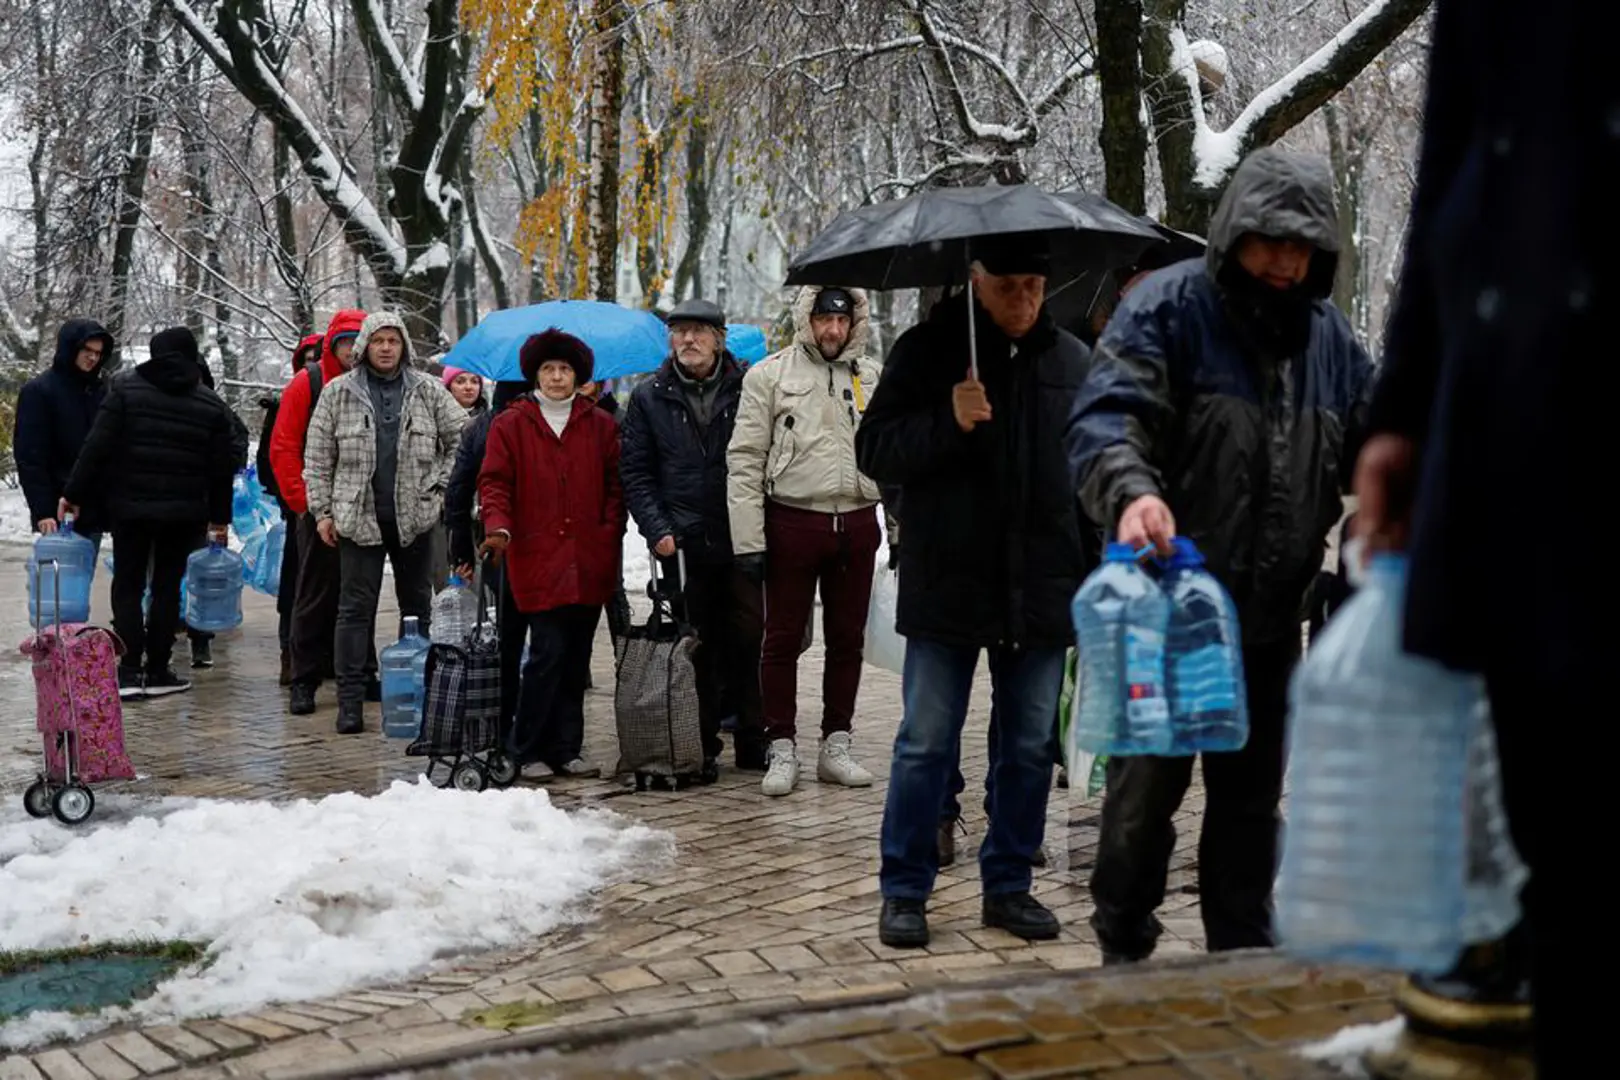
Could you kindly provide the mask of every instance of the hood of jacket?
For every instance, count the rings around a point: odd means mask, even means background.
[[[298,359],[309,349],[314,348],[317,352],[317,360],[325,350],[325,334],[309,334],[300,340],[292,352],[289,363],[293,375],[299,370]]]
[[[1314,300],[1331,296],[1339,252],[1339,229],[1329,164],[1324,157],[1267,147],[1250,154],[1238,167],[1217,207],[1210,226],[1206,256],[1208,274],[1217,281],[1240,238],[1246,233],[1305,241],[1316,247],[1304,286]]]
[[[203,372],[196,340],[188,329],[178,328],[160,332],[151,339],[150,358],[135,368],[135,375],[166,393],[178,396],[190,394],[203,380]]]
[[[345,309],[337,312],[330,321],[322,341],[321,367],[323,383],[329,383],[339,377],[347,370],[333,352],[333,344],[336,337],[345,333],[359,333],[366,319],[366,312],[356,309]],[[358,341],[356,347],[358,353]]]
[[[356,359],[356,367],[364,361],[364,354],[372,336],[382,329],[392,329],[398,332],[403,342],[403,349],[400,370],[416,369],[415,357],[411,341],[402,318],[395,313],[387,311],[378,311],[365,316],[359,328],[359,333],[354,346],[354,355]]]
[[[844,349],[833,362],[846,362],[865,353],[870,337],[870,303],[868,293],[860,288],[844,288],[853,301],[850,335]],[[796,343],[805,347],[819,359],[821,354],[810,326],[812,309],[817,297],[823,290],[824,286],[803,286],[795,298],[792,309]]]
[[[90,319],[77,318],[66,321],[59,329],[52,367],[57,372],[80,380],[92,382],[102,380],[118,367],[118,360],[114,353],[114,341],[109,332],[99,323]],[[103,360],[93,372],[86,373],[79,370],[75,362],[77,354],[86,343],[99,338],[103,344]]]

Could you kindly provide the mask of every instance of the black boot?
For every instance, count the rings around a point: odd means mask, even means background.
[[[364,731],[363,702],[340,702],[336,727],[337,734],[348,735],[359,734]]]
[[[292,682],[289,688],[289,703],[288,708],[289,714],[296,716],[312,715],[316,709],[315,696],[316,686],[307,682]]]
[[[885,898],[882,905],[879,923],[879,937],[882,944],[894,948],[919,948],[927,945],[930,937],[926,916],[926,906],[923,901]]]
[[[1050,940],[1059,936],[1060,924],[1054,915],[1027,892],[989,895],[983,898],[982,921],[984,926],[1003,929],[1024,940]]]

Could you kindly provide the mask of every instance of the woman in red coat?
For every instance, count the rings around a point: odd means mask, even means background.
[[[595,630],[602,608],[615,592],[625,516],[619,480],[619,440],[616,422],[575,389],[591,379],[595,360],[590,347],[555,328],[529,338],[520,350],[521,371],[535,391],[512,403],[492,422],[478,483],[486,538],[481,549],[504,561],[515,606],[528,623],[529,659],[525,662],[510,748],[520,765],[542,764],[559,776],[590,776],[599,772],[583,759],[583,703]]]

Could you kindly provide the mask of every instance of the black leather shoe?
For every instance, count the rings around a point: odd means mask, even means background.
[[[984,926],[1002,929],[1024,940],[1050,940],[1059,936],[1060,924],[1054,915],[1027,892],[986,895],[983,900],[982,921]]]
[[[340,703],[336,725],[337,734],[344,735],[361,734],[364,730],[364,722],[363,705],[359,703]]]
[[[941,869],[952,866],[956,860],[955,832],[958,819],[953,817],[942,817],[939,822],[936,836],[937,866]]]
[[[881,944],[894,948],[916,948],[926,946],[930,939],[925,902],[917,900],[885,898],[883,902],[879,922],[879,936]]]
[[[316,710],[315,695],[315,687],[309,683],[293,682],[289,688],[289,701],[288,710],[291,715],[298,716],[312,715]]]

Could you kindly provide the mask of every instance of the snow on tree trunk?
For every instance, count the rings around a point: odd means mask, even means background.
[[[590,288],[596,299],[611,302],[618,299],[618,217],[622,98],[623,94],[625,29],[627,7],[622,0],[595,0],[592,24],[594,35],[591,83],[589,208],[587,216],[590,248]]]

